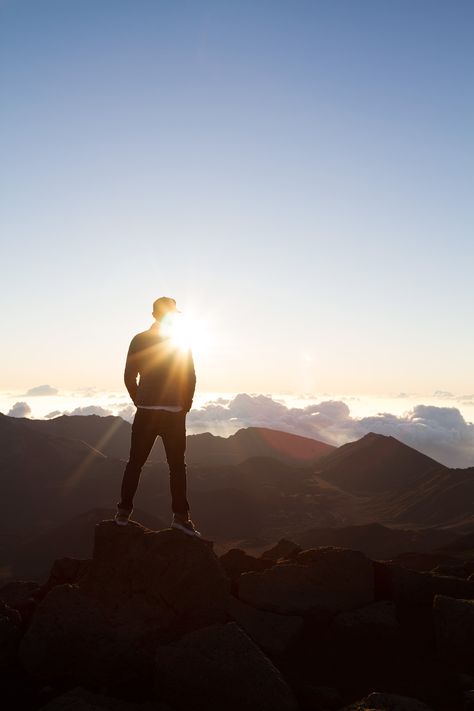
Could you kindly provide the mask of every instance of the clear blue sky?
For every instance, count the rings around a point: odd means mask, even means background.
[[[150,325],[151,301],[161,295],[174,296],[184,311],[206,321],[214,345],[198,350],[198,385],[204,390],[281,392],[287,390],[382,393],[396,390],[473,392],[473,337],[474,49],[474,3],[470,1],[378,0],[279,1],[41,0],[0,0],[1,174],[2,293],[2,388],[26,388],[47,382],[59,387],[120,386],[125,352],[132,334]]]

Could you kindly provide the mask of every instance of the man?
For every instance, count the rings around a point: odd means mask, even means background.
[[[130,455],[124,472],[121,490],[121,500],[117,505],[116,524],[127,525],[133,509],[133,501],[138,485],[141,471],[159,434],[162,438],[169,467],[171,498],[173,517],[171,527],[194,536],[200,536],[189,516],[189,506],[186,496],[186,472],[185,455],[186,441],[185,418],[192,406],[196,382],[196,378],[191,348],[181,348],[173,338],[173,320],[178,312],[174,298],[162,297],[153,302],[153,314],[155,321],[149,329],[134,336],[129,346],[124,375],[125,384],[132,400],[137,408],[132,427]]]

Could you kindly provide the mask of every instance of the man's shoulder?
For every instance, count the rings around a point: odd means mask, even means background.
[[[130,342],[130,349],[134,350],[141,347],[140,346],[149,340],[153,335],[150,328],[146,330],[138,333],[133,336]]]

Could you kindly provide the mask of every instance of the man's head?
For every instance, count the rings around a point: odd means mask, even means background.
[[[173,298],[167,297],[161,297],[154,301],[153,306],[153,310],[152,314],[157,321],[161,321],[163,317],[170,313],[181,313],[176,307],[176,302]]]

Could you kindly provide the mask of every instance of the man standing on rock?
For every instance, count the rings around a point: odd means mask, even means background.
[[[200,536],[189,516],[189,506],[186,496],[186,471],[185,456],[186,440],[185,417],[191,408],[196,384],[196,377],[191,349],[181,345],[176,337],[176,322],[179,318],[175,300],[168,297],[161,297],[153,303],[153,314],[155,321],[149,329],[134,336],[129,346],[124,375],[125,384],[132,400],[137,408],[132,427],[130,455],[124,472],[121,490],[121,500],[117,505],[116,524],[127,525],[133,509],[133,501],[138,485],[141,471],[150,453],[157,436],[162,438],[169,467],[171,498],[173,517],[171,527],[194,536]]]

